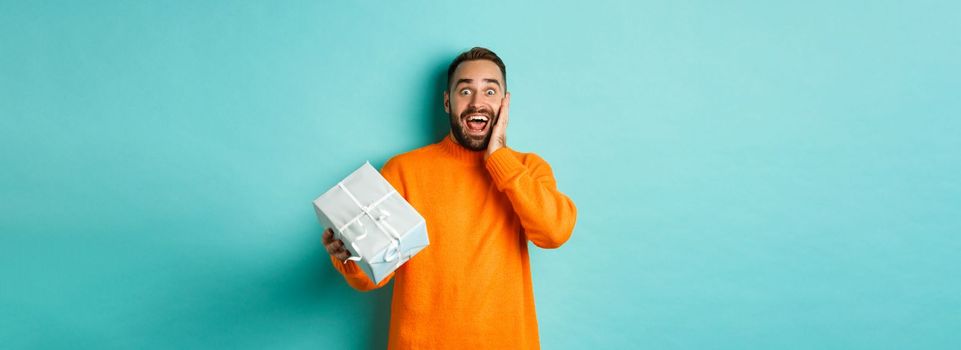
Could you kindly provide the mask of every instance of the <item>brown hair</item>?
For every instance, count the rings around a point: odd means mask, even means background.
[[[505,89],[507,84],[506,68],[504,63],[497,54],[487,48],[479,47],[473,47],[473,48],[458,55],[449,66],[447,80],[447,88],[449,91],[451,87],[450,85],[454,72],[459,65],[464,61],[479,60],[488,60],[496,64],[500,69],[504,80],[503,84]]]

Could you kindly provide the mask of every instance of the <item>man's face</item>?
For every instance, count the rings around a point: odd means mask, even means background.
[[[489,60],[472,60],[463,62],[456,68],[451,79],[451,85],[444,95],[445,112],[449,114],[452,134],[459,143],[466,148],[475,151],[485,150],[488,145],[493,127],[497,120],[498,114],[504,95],[504,82],[502,74],[498,66]]]

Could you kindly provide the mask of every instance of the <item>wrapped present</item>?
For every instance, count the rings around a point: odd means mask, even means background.
[[[328,191],[313,201],[320,224],[333,229],[335,238],[341,239],[352,256],[348,260],[354,260],[374,283],[379,283],[390,274],[429,244],[425,220],[391,185],[378,171],[367,162]]]

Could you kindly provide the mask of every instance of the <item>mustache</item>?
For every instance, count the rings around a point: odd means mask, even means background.
[[[477,114],[483,114],[487,116],[491,121],[494,117],[493,111],[489,110],[485,108],[478,108],[470,107],[463,112],[462,113],[460,117],[462,118],[462,119],[470,115]]]

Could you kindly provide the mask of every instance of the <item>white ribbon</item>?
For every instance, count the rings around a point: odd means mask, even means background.
[[[380,231],[386,233],[391,242],[385,254],[384,261],[389,262],[396,260],[396,265],[399,266],[402,260],[397,258],[400,256],[399,247],[401,236],[386,220],[391,214],[387,211],[376,207],[391,196],[397,192],[393,188],[386,194],[368,206],[364,206],[349,190],[341,181],[338,185],[348,197],[363,211],[338,229],[341,232],[346,232],[345,230],[356,222],[363,229],[363,233],[354,237],[350,243],[354,249],[359,254],[360,250],[355,242],[365,239],[368,234],[367,227],[359,220],[365,215],[371,218]],[[362,256],[352,256],[343,262],[345,263],[350,260],[357,261],[361,260]],[[376,208],[378,212],[376,216],[372,211]]]

